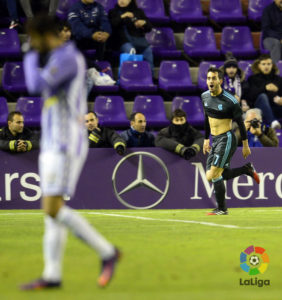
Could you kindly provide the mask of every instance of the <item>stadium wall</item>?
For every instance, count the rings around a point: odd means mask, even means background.
[[[214,207],[214,198],[212,186],[205,178],[205,165],[206,157],[201,154],[188,162],[174,154],[158,148],[130,148],[125,157],[118,156],[113,149],[90,149],[88,158],[80,178],[76,192],[72,199],[67,200],[70,206],[79,209],[124,209],[128,207],[150,207],[158,203],[154,208],[163,209],[176,209],[209,208]],[[282,148],[253,148],[251,156],[247,161],[252,161],[262,180],[259,186],[251,178],[243,175],[227,182],[227,199],[228,207],[259,207],[282,206],[282,166],[280,160],[282,156]],[[39,185],[40,180],[37,165],[38,151],[21,154],[12,154],[1,151],[0,172],[0,209],[36,209],[40,208],[41,191]],[[237,167],[246,163],[239,147],[232,160],[232,167]],[[118,197],[129,206],[126,206],[119,201]]]

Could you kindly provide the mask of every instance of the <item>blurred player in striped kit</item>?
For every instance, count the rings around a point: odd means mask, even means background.
[[[45,212],[44,257],[45,266],[42,277],[21,287],[24,290],[30,290],[60,287],[62,282],[61,275],[61,265],[66,234],[67,228],[83,241],[98,252],[102,263],[101,273],[98,279],[98,286],[106,286],[112,278],[116,262],[120,256],[119,251],[102,236],[82,217],[64,204],[63,199],[65,195],[71,197],[74,193],[77,182],[88,152],[88,143],[87,134],[84,124],[84,116],[87,110],[85,78],[85,65],[84,58],[71,41],[66,43],[60,38],[57,22],[51,17],[41,15],[31,20],[26,27],[29,35],[32,49],[24,56],[24,69],[27,86],[30,94],[41,93],[45,101],[42,113],[41,128],[42,126],[41,149],[39,159],[39,166],[42,194],[42,206]]]

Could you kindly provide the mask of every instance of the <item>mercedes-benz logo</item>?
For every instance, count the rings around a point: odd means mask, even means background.
[[[112,178],[114,192],[119,201],[124,205],[129,208],[136,209],[148,209],[154,207],[160,203],[164,199],[168,192],[169,186],[169,173],[167,168],[163,161],[157,156],[151,153],[147,152],[139,151],[140,152],[135,152],[128,155],[123,158],[118,162],[113,171]],[[138,164],[137,173],[136,179],[131,182],[131,183],[118,192],[116,184],[116,178],[117,172],[121,165],[132,156],[139,156]],[[141,186],[145,187],[158,193],[161,195],[154,203],[146,206],[136,206],[129,203],[124,200],[121,196],[122,195]],[[161,168],[162,168],[164,172],[166,177],[166,181],[165,188],[161,189],[147,179],[146,180],[143,161],[143,156],[146,156],[156,161]]]

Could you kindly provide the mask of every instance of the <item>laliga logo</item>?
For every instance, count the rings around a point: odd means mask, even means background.
[[[252,276],[255,275],[263,274],[266,270],[268,266],[269,262],[269,258],[264,248],[260,247],[255,247],[251,245],[241,252],[240,257],[240,266],[242,270]],[[253,278],[245,280],[244,281],[241,277],[240,281],[240,285],[254,285],[259,287],[263,287],[265,285],[270,285],[270,280],[258,280],[256,276],[253,281]]]

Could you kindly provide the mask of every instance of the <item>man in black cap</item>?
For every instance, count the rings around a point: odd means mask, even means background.
[[[241,105],[243,112],[244,112],[249,108],[246,101],[245,100],[241,100],[242,92],[242,83],[245,79],[245,75],[242,69],[239,68],[237,59],[233,56],[232,52],[227,52],[225,57],[226,59],[223,66],[221,67],[220,68],[224,75],[223,79],[222,88],[230,93],[234,95],[234,96],[238,101]]]

